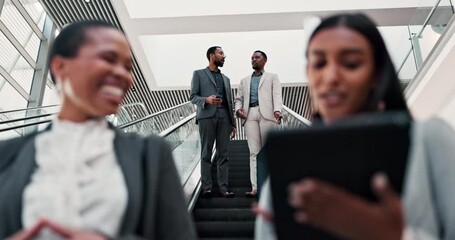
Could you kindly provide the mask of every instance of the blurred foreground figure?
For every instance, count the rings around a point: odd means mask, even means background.
[[[0,142],[0,238],[23,239],[195,239],[195,232],[186,208],[179,178],[175,168],[170,149],[163,139],[155,136],[144,138],[136,134],[128,134],[116,129],[107,122],[104,116],[117,113],[119,106],[132,84],[130,47],[123,33],[108,23],[96,21],[88,21],[71,24],[63,29],[55,40],[51,49],[49,61],[51,73],[62,99],[61,109],[57,117],[45,131],[19,138]]]
[[[440,119],[432,119],[424,123],[417,123],[412,126],[410,151],[402,199],[391,189],[386,175],[379,173],[372,178],[372,187],[378,198],[379,203],[371,203],[336,186],[319,179],[303,179],[289,186],[289,204],[296,209],[295,220],[301,223],[309,224],[345,239],[455,239],[455,210],[452,203],[455,199],[455,192],[450,187],[455,181],[455,152],[453,148],[455,141],[453,129]],[[307,72],[311,97],[315,112],[314,123],[328,125],[347,117],[366,112],[408,111],[396,74],[383,40],[374,23],[363,14],[344,14],[330,17],[322,21],[310,38],[306,55],[308,59]],[[275,239],[274,231],[270,187],[267,183],[257,211],[259,215],[256,225],[256,239]]]

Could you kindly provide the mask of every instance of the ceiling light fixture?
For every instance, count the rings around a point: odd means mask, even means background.
[[[92,1],[90,0],[83,0],[87,3],[90,3]]]

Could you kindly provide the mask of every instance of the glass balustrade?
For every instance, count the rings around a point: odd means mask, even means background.
[[[405,38],[407,38],[405,44],[401,44],[395,49],[402,54],[401,59],[402,59],[397,65],[397,71],[400,79],[405,82],[410,82],[414,77],[425,61],[438,41],[445,29],[454,14],[454,9],[451,0],[437,0],[433,6],[424,6],[418,7],[414,15],[409,23],[406,27],[406,33]]]
[[[154,133],[156,134],[162,132],[196,111],[194,105],[189,102],[187,102],[174,107],[142,118],[138,118],[136,112],[131,111],[131,110],[119,112],[119,114],[113,118],[112,122],[117,122],[114,125],[122,127],[126,125],[128,127],[124,127],[125,131],[130,132],[136,132],[143,135],[146,135]],[[121,124],[127,122],[131,123],[133,120],[138,122],[134,124]]]

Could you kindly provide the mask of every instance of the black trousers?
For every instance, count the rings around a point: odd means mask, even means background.
[[[228,185],[228,171],[229,165],[228,160],[229,140],[232,127],[229,118],[229,113],[227,109],[222,108],[218,108],[214,116],[210,118],[202,119],[198,120],[200,138],[201,140],[201,175],[202,189],[205,191],[212,189],[211,166],[212,162],[211,161],[213,146],[216,140],[216,156],[214,160],[217,164],[217,179],[220,192],[221,191],[227,191]]]

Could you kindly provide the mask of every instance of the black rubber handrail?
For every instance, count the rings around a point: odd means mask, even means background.
[[[118,128],[123,129],[135,124],[136,124],[167,112],[190,103],[190,101],[183,103],[167,109],[161,111],[131,122],[120,126],[118,126]],[[0,129],[0,132],[3,132],[20,128],[36,125],[51,122],[51,120],[44,120],[39,122],[29,123],[23,124],[9,127]],[[183,121],[188,118],[186,118],[176,124],[175,124],[170,128],[175,127],[175,126]],[[28,119],[22,119],[24,120],[33,119],[33,117],[29,117]],[[10,120],[5,120],[14,122],[15,121],[20,121],[16,119],[14,121]],[[162,132],[168,131],[169,128],[165,130]],[[167,135],[174,131],[174,130],[166,134]],[[0,123],[6,122],[4,121]]]
[[[0,124],[4,124],[20,121],[28,120],[38,118],[51,116],[57,114],[55,113],[51,113],[49,114],[45,114],[32,116],[19,118],[13,119],[8,120],[0,121]]]
[[[43,109],[53,107],[60,106],[58,105],[51,105],[47,106],[43,106],[30,108],[20,109],[12,110],[4,111],[0,112],[0,114],[5,114],[7,113],[18,112],[32,110]]]

